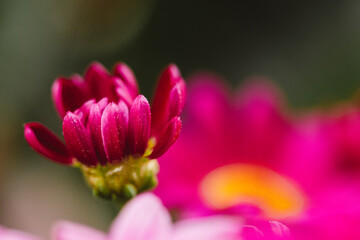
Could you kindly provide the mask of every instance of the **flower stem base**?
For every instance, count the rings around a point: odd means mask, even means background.
[[[156,159],[152,159],[142,156],[138,157],[130,156],[121,160],[120,164],[111,164],[105,166],[89,167],[81,164],[79,167],[83,173],[84,177],[88,184],[92,189],[95,196],[113,201],[121,205],[140,193],[155,188],[157,184],[157,174],[159,170],[159,165]]]

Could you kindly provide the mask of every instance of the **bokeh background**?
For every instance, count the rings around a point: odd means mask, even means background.
[[[66,219],[81,222],[105,230],[116,213],[112,204],[90,197],[91,191],[84,185],[80,172],[47,161],[32,151],[23,138],[23,123],[33,121],[43,122],[60,135],[61,131],[60,121],[53,108],[50,95],[50,88],[53,81],[59,75],[68,76],[73,73],[83,73],[88,64],[94,60],[99,61],[109,68],[117,61],[124,61],[133,69],[138,79],[142,93],[150,98],[158,74],[169,62],[176,62],[185,77],[199,70],[210,70],[224,76],[230,86],[235,87],[249,76],[262,75],[269,77],[282,88],[290,106],[298,110],[320,106],[327,106],[352,97],[360,86],[360,2],[355,0],[327,1],[318,0],[293,2],[289,1],[243,0],[239,1],[191,0],[174,1],[158,0],[61,0],[46,1],[42,0],[0,0],[0,220],[0,224],[47,236],[51,224],[58,219]]]

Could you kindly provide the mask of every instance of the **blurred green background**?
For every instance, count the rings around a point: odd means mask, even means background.
[[[242,1],[187,0],[177,1],[155,0],[76,0],[52,0],[0,0],[0,155],[0,224],[47,236],[51,225],[56,219],[66,219],[81,222],[105,230],[116,213],[115,208],[108,203],[91,197],[91,192],[84,184],[80,173],[76,170],[54,164],[42,158],[28,147],[23,137],[22,123],[33,121],[42,122],[61,135],[61,125],[51,103],[50,88],[53,81],[59,75],[68,76],[73,73],[82,73],[91,61],[97,60],[109,68],[117,61],[124,61],[133,69],[138,79],[142,93],[150,98],[158,74],[169,62],[176,62],[185,77],[196,71],[209,69],[223,75],[233,87],[251,75],[264,75],[276,82],[284,91],[290,106],[298,108],[307,108],[320,105],[328,105],[351,97],[360,85],[360,2],[355,0],[333,1],[316,0],[307,2],[252,0]]]

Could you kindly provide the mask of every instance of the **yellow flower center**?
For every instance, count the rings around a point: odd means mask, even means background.
[[[301,212],[305,203],[305,198],[298,187],[297,187],[288,179],[263,166],[248,164],[230,164],[214,170],[207,175],[203,180],[200,186],[200,193],[205,203],[210,207],[216,209],[222,209],[243,203],[248,203],[253,204],[261,208],[266,216],[272,219],[279,219],[294,216]]]

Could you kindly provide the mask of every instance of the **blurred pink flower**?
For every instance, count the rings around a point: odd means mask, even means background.
[[[176,144],[160,159],[161,169],[159,176],[159,186],[154,191],[164,202],[167,207],[177,210],[182,217],[229,213],[249,217],[260,214],[268,218],[283,219],[295,233],[296,239],[358,239],[360,235],[355,225],[360,221],[359,201],[360,197],[359,185],[360,181],[360,110],[348,104],[327,112],[318,109],[299,114],[288,113],[277,89],[268,82],[260,79],[248,81],[233,98],[218,78],[212,75],[203,74],[195,76],[189,80],[190,84],[183,131]]]
[[[297,239],[324,239],[328,240],[343,239],[355,240],[360,238],[360,232],[357,226],[360,221],[360,151],[360,110],[349,101],[326,111],[317,109],[315,113],[310,114],[299,120],[297,124],[297,133],[292,136],[285,146],[285,156],[287,160],[284,169],[305,188],[311,202],[300,218],[290,225]]]
[[[276,88],[265,80],[250,81],[244,86],[240,90],[232,100],[231,95],[218,79],[212,75],[197,75],[190,79],[191,84],[188,96],[188,102],[185,115],[186,121],[182,134],[173,148],[160,158],[161,170],[159,174],[159,186],[155,191],[163,200],[166,206],[173,208],[197,208],[204,205],[204,199],[201,193],[201,186],[205,177],[215,170],[221,167],[239,163],[260,165],[272,170],[278,170],[282,165],[279,157],[283,150],[283,146],[289,133],[294,130],[291,122],[283,112],[284,108],[282,100]]]
[[[287,223],[295,240],[309,239],[320,240],[335,240],[339,239],[356,240],[360,238],[360,230],[358,226],[360,219],[360,184],[355,182],[353,183],[336,183],[323,189],[319,189],[319,193],[315,196],[312,196],[312,203],[306,211],[298,218]]]
[[[24,135],[30,146],[44,156],[56,162],[64,164],[73,164],[74,158],[87,166],[105,165],[122,159],[125,155],[134,154],[143,155],[147,147],[150,136],[156,140],[156,144],[151,154],[152,158],[159,157],[174,143],[178,136],[181,128],[181,121],[179,117],[183,108],[185,97],[185,84],[176,65],[169,65],[161,75],[150,112],[150,107],[145,97],[138,94],[137,82],[130,68],[121,62],[114,67],[114,75],[109,74],[105,68],[99,63],[94,63],[87,69],[83,82],[80,76],[76,75],[70,79],[58,78],[53,85],[52,90],[53,99],[57,110],[63,119],[63,132],[66,145],[44,126],[38,123],[31,123],[25,124]]]
[[[317,191],[318,185],[327,185],[337,181],[360,181],[360,107],[354,106],[352,102],[347,102],[326,111],[319,109],[314,113],[311,113],[298,121],[297,126],[297,132],[286,146],[289,151],[287,151],[285,157],[289,159],[286,163],[290,164],[285,166],[288,170],[292,170],[291,174],[298,178],[299,171],[294,170],[300,166],[309,170],[307,173],[309,182],[307,185]],[[295,156],[294,152],[299,151],[299,149],[305,153],[301,156]],[[299,157],[301,157],[301,163]]]
[[[105,233],[80,224],[64,221],[58,223],[54,226],[52,235],[54,240],[76,240],[80,239],[93,240],[118,240],[122,239],[141,240],[186,240],[190,239],[205,240],[238,240],[242,239],[246,240],[269,239],[286,239],[290,236],[287,227],[277,222],[271,222],[259,221],[252,225],[242,226],[240,218],[221,216],[185,220],[172,224],[170,215],[157,197],[150,193],[145,193],[128,202],[113,222],[110,228],[109,233]],[[0,239],[9,240],[38,240],[38,238],[32,236],[18,231],[4,229],[0,228]]]

